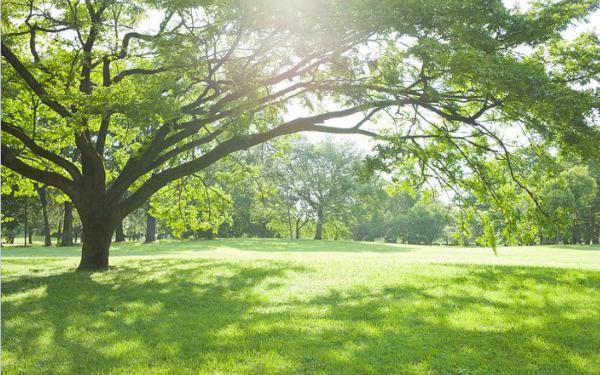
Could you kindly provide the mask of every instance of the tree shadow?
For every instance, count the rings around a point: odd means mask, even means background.
[[[256,238],[244,238],[232,239],[199,240],[195,239],[187,240],[163,240],[150,244],[145,244],[140,242],[112,243],[110,251],[110,257],[135,256],[184,255],[219,250],[233,250],[272,253],[304,252],[365,253],[397,253],[414,251],[415,248],[405,245],[369,242],[341,241],[325,240],[321,241],[307,240],[262,239]],[[24,258],[31,257],[45,258],[68,257],[80,257],[82,250],[80,246],[44,248],[40,247],[2,249],[2,255],[6,257],[20,257]]]
[[[251,290],[266,281],[265,288],[277,287],[276,281],[289,272],[301,272],[303,268],[271,262],[260,266],[246,267],[215,261],[191,260],[184,263],[168,260],[154,261],[134,261],[109,273],[80,273],[70,272],[50,275],[22,277],[2,282],[3,301],[2,336],[3,346],[9,352],[14,351],[25,357],[35,358],[32,370],[38,368],[50,373],[81,373],[114,371],[127,373],[132,359],[136,361],[160,362],[160,357],[154,358],[157,353],[163,353],[165,358],[181,360],[185,363],[201,359],[203,353],[214,349],[213,333],[228,325],[243,320],[249,308],[258,302],[259,297]],[[18,364],[10,361],[2,366],[9,372]],[[10,298],[19,294],[25,294],[24,298]],[[116,349],[121,346],[123,353]]]
[[[589,251],[600,251],[600,244],[578,244],[574,245],[570,244],[572,245],[550,245],[546,246],[546,248],[558,250],[568,250]]]
[[[386,253],[407,252],[415,250],[409,246],[394,244],[370,242],[361,242],[342,240],[338,241],[330,240],[322,240],[318,241],[306,239],[297,240],[250,238],[230,238],[226,239],[204,240],[164,241],[150,248],[143,245],[125,245],[121,247],[113,245],[111,255],[115,256],[124,255],[145,255],[168,254],[179,252],[188,253],[230,249],[233,250],[273,253],[280,252],[289,252],[300,253],[304,252],[365,253]]]
[[[453,267],[461,271],[449,276],[428,278],[424,273],[412,280],[381,286],[341,286],[312,295],[304,292],[295,276],[307,274],[318,282],[318,270],[283,262],[259,261],[235,263],[200,259],[130,261],[108,273],[61,273],[11,278],[3,283],[2,345],[4,350],[3,369],[9,373],[146,373],[150,372],[229,373],[589,373],[599,369],[597,349],[600,345],[600,273],[589,271],[460,265],[431,267]],[[428,284],[424,288],[418,278],[427,278]],[[560,291],[570,291],[572,296],[559,295]]]

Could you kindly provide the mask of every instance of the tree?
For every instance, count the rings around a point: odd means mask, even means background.
[[[510,170],[503,170],[497,162],[490,161],[488,171],[494,171],[488,175],[488,180],[494,188],[493,194],[471,194],[459,203],[480,213],[480,218],[472,211],[464,222],[469,227],[470,237],[475,240],[483,234],[483,224],[487,218],[494,230],[498,235],[498,242],[511,245],[525,245],[567,242],[568,243],[588,243],[593,241],[596,226],[595,221],[595,203],[598,198],[597,180],[594,176],[594,159],[585,161],[573,152],[552,153],[547,146],[533,147],[521,147],[515,151],[519,158],[519,164],[513,166],[513,172],[522,177],[525,184],[520,186],[510,175]],[[471,191],[481,191],[480,187]],[[469,183],[476,184],[474,179]]]
[[[590,174],[587,166],[574,166],[563,172],[562,175],[567,182],[568,188],[572,193],[574,198],[572,210],[575,216],[571,229],[571,243],[591,242],[588,236],[585,242],[584,237],[589,234],[589,226],[588,222],[591,214],[594,201],[598,193],[598,188],[594,179]]]
[[[371,176],[365,182],[361,179],[357,190],[354,194],[355,199],[351,208],[354,222],[351,226],[352,234],[352,239],[359,241],[373,241],[378,238],[386,238],[389,227],[389,216],[393,210],[390,203],[393,199],[385,190],[385,186],[384,181],[376,176]],[[395,242],[395,239],[390,239],[390,242]]]
[[[212,171],[207,170],[202,174],[194,174],[184,179],[168,185],[155,194],[150,203],[151,208],[148,212],[148,220],[154,222],[158,219],[177,237],[196,235],[207,236],[211,237],[218,232],[220,225],[229,220],[229,214],[230,198],[219,185]]]
[[[439,239],[443,234],[444,227],[446,226],[447,221],[445,213],[445,209],[442,205],[431,202],[427,203],[423,202],[418,202],[411,210],[408,216],[409,230],[409,243],[424,243],[428,245],[432,244],[434,240]]]
[[[582,238],[584,228],[582,221],[589,218],[592,205],[597,193],[597,188],[595,180],[591,177],[586,167],[580,166],[575,166],[560,173],[560,175],[548,181],[544,186],[544,206],[549,214],[550,221],[549,226],[555,230],[557,242],[564,240],[565,242],[580,243]]]
[[[115,231],[115,242],[123,242],[125,241],[125,237],[123,225],[123,220],[121,220],[117,225]]]
[[[315,221],[315,230],[314,239],[319,240],[323,239],[323,228],[327,220],[333,220],[341,218],[347,210],[357,185],[357,156],[353,153],[348,145],[337,145],[330,142],[323,142],[315,144],[300,141],[293,144],[290,158],[286,162],[284,169],[277,177],[280,182],[280,187],[284,194],[284,199],[287,207],[290,211],[294,211],[294,219],[297,233],[300,225],[304,211],[303,206],[309,206]]]
[[[515,124],[521,120],[527,128],[554,137],[562,144],[576,144],[583,149],[594,149],[596,133],[589,123],[589,113],[595,104],[591,91],[581,84],[591,76],[572,74],[588,66],[564,66],[569,61],[556,58],[548,65],[545,56],[556,57],[560,49],[579,57],[594,40],[577,39],[575,48],[549,48],[568,24],[587,15],[596,5],[596,1],[574,0],[535,6],[528,12],[509,11],[498,1],[347,1],[280,2],[267,0],[252,2],[209,1],[205,2],[88,0],[83,3],[43,0],[27,2],[2,1],[3,27],[2,54],[4,61],[3,75],[2,164],[28,178],[63,191],[74,204],[82,224],[84,242],[79,270],[107,270],[110,241],[117,224],[164,186],[206,168],[233,153],[281,136],[304,131],[361,134],[380,137],[392,145],[382,159],[397,151],[418,155],[423,160],[434,161],[443,156],[430,147],[425,156],[414,141],[432,139],[471,153],[490,151],[478,139],[498,140],[491,123]],[[379,134],[362,127],[379,113],[389,113],[392,120],[402,119],[407,110],[428,121],[428,126],[397,126]],[[325,125],[325,121],[352,115],[361,116],[353,126],[343,128]],[[161,18],[150,31],[141,9],[155,9]],[[33,128],[27,99],[32,96],[42,102],[34,117],[40,125]],[[294,102],[308,109],[302,115],[285,118],[284,111]],[[524,44],[541,52],[524,59],[516,52]]]
[[[60,246],[73,246],[73,207],[71,201],[64,201],[64,215],[62,231],[60,242]]]
[[[288,152],[287,142],[270,142],[261,146],[243,153],[240,158],[232,158],[228,164],[229,168],[234,171],[233,175],[239,177],[234,181],[229,181],[227,185],[233,187],[227,190],[233,199],[232,206],[235,208],[232,213],[231,228],[237,235],[259,237],[279,237],[300,238],[300,231],[307,221],[304,217],[305,210],[293,195],[293,191],[289,185],[290,180],[286,178],[289,171],[280,157]]]
[[[131,213],[125,218],[124,223],[124,231],[130,241],[136,241],[141,238],[145,232],[146,228],[146,212],[145,208],[138,208]]]
[[[32,198],[36,196],[35,185],[31,181],[14,174],[12,171],[3,169],[2,172],[2,222],[2,230],[3,240],[6,239],[8,243],[13,243],[16,236],[23,234],[24,241],[23,245],[31,244],[31,238],[36,217],[38,212],[36,202]]]
[[[150,210],[150,206],[148,204],[148,207],[146,211],[146,222],[145,243],[150,243],[156,241],[156,218],[151,214]]]
[[[597,188],[597,193],[595,198],[592,204],[589,215],[589,235],[591,243],[596,244],[600,243],[600,162],[589,161],[589,166],[590,174],[595,180]]]
[[[21,230],[21,225],[24,221],[22,208],[23,204],[23,198],[21,197],[17,198],[13,192],[2,195],[3,206],[2,207],[2,239],[3,243],[14,244],[15,239]]]
[[[35,188],[38,194],[42,211],[43,228],[42,233],[44,237],[44,246],[46,247],[51,246],[50,226],[49,221],[48,211],[47,186],[43,185],[36,184]]]

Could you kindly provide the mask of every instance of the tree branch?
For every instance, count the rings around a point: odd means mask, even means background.
[[[207,143],[215,139],[219,135],[223,132],[223,129],[219,129],[203,137],[196,140],[191,141],[181,146],[172,149],[168,151],[161,155],[156,159],[148,166],[148,170],[152,170],[158,167],[169,160],[184,152]]]
[[[101,115],[101,122],[99,130],[97,134],[96,149],[97,152],[101,157],[104,153],[105,143],[111,119],[111,114]]]
[[[168,69],[164,67],[153,69],[149,69],[137,68],[125,70],[119,73],[112,78],[112,83],[118,83],[123,79],[128,76],[135,75],[151,75],[163,72]]]
[[[11,148],[3,144],[1,148],[2,153],[1,164],[6,167],[20,174],[29,179],[55,187],[67,194],[73,201],[76,201],[78,197],[76,191],[74,182],[63,176],[55,172],[40,170],[25,163],[19,159],[15,151]]]
[[[13,136],[19,140],[34,154],[52,162],[66,170],[75,180],[79,180],[81,178],[81,174],[77,166],[66,159],[38,145],[33,139],[26,135],[22,129],[9,123],[5,120],[1,121],[3,131]]]
[[[63,117],[70,117],[72,114],[61,104],[50,97],[45,89],[35,78],[11,50],[2,43],[1,46],[1,53],[25,81],[28,85],[40,98],[43,102],[56,112]]]
[[[376,107],[381,107],[399,104],[398,102],[382,101],[357,106],[338,111],[334,111],[318,115],[296,119],[280,125],[266,132],[249,135],[243,135],[235,136],[220,144],[202,156],[193,160],[163,171],[150,177],[138,190],[121,202],[115,202],[114,210],[118,211],[118,215],[124,216],[140,205],[158,190],[170,182],[182,177],[204,169],[232,153],[238,151],[243,150],[277,137],[304,131],[329,131],[337,128],[315,125],[331,119],[349,116]]]

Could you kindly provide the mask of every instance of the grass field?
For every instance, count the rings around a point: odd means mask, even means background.
[[[434,247],[346,242],[237,239],[231,240],[163,242],[151,245],[127,244],[112,247],[111,271],[103,273],[74,273],[80,248],[3,248],[2,253],[2,371],[7,374],[181,373],[242,374],[280,373],[387,374],[600,374],[600,250],[598,246],[500,248],[497,257],[489,249]]]

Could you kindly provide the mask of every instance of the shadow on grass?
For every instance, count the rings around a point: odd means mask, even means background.
[[[157,250],[160,251],[162,246],[172,247],[174,250],[193,251],[206,251],[227,248],[243,251],[274,252],[348,252],[352,253],[365,252],[376,252],[387,253],[412,251],[409,247],[383,243],[369,242],[361,242],[342,240],[338,241],[330,240],[319,240],[303,239],[299,240],[277,239],[243,238],[232,239],[202,240],[176,241],[169,241],[159,244]],[[136,251],[140,248],[138,246],[130,251]]]
[[[576,245],[547,245],[546,248],[552,249],[563,250],[567,249],[569,250],[590,251],[600,251],[600,244],[595,244],[591,245],[587,244],[583,245],[582,244],[578,244]]]
[[[417,276],[427,281],[426,288],[410,282],[394,284],[379,288],[342,286],[311,297],[297,291],[294,276],[316,271],[284,262],[232,263],[202,260],[135,261],[104,274],[77,273],[16,277],[3,283],[2,345],[4,353],[3,368],[7,373],[146,373],[150,372],[267,373],[591,373],[600,370],[597,349],[600,345],[600,315],[587,311],[599,306],[597,301],[600,273],[514,267],[446,266],[438,267],[467,267],[467,272],[444,278],[430,278],[425,274]],[[557,298],[558,287],[572,291],[574,303]]]
[[[130,266],[102,274],[68,272],[49,276],[29,276],[3,282],[3,325],[2,346],[8,351],[21,352],[32,361],[30,370],[40,369],[52,373],[89,373],[109,369],[125,369],[140,360],[148,365],[155,362],[160,363],[163,359],[192,361],[215,345],[213,334],[220,329],[243,318],[249,307],[259,302],[250,290],[268,278],[273,282],[288,272],[301,271],[298,267],[270,264],[262,268],[238,267],[217,262],[193,260],[182,263],[175,261],[157,261],[132,262]],[[25,292],[28,297],[11,301],[10,296]],[[2,366],[10,374],[12,366]],[[10,322],[16,317],[17,323]]]
[[[164,240],[149,244],[144,244],[139,242],[119,243],[112,243],[110,253],[111,257],[126,256],[175,255],[179,253],[201,252],[222,249],[231,249],[243,251],[270,252],[346,252],[351,253],[366,252],[389,253],[413,251],[409,246],[399,246],[395,244],[389,244],[372,242],[296,240],[248,238],[239,239],[195,240]],[[2,248],[2,255],[8,257],[80,257],[81,246],[73,246],[71,247],[58,247]]]

